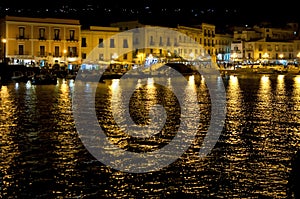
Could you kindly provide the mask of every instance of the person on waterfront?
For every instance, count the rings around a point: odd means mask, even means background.
[[[300,150],[298,150],[296,154],[293,156],[291,164],[291,170],[290,175],[288,181],[288,185],[287,190],[288,188],[288,194],[289,198],[291,198],[300,199]]]

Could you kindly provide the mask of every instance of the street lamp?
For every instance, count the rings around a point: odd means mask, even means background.
[[[263,59],[265,63],[268,63],[269,54],[268,53],[264,53],[262,56]]]
[[[64,65],[65,67],[66,63],[66,56],[67,50],[65,48],[63,51]]]
[[[235,63],[237,57],[237,53],[233,53],[231,56],[231,57],[233,60],[234,70],[236,68]]]
[[[6,61],[6,45],[7,41],[4,37],[1,41],[3,44],[3,63],[7,62]]]

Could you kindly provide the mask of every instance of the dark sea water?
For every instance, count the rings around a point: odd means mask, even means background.
[[[300,76],[292,75],[245,75],[243,76],[226,76],[222,78],[226,91],[227,104],[225,125],[217,143],[211,152],[205,158],[199,158],[198,152],[209,125],[210,117],[210,96],[204,79],[191,76],[187,77],[188,83],[186,88],[187,96],[184,101],[190,111],[195,110],[195,104],[189,102],[189,92],[197,92],[200,120],[195,140],[184,154],[171,164],[156,171],[145,173],[137,173],[123,172],[105,165],[92,156],[83,144],[76,129],[74,118],[72,112],[72,103],[75,81],[59,79],[57,85],[33,85],[29,83],[11,83],[0,86],[0,198],[149,198],[288,198],[287,186],[291,171],[291,164],[293,156],[300,147]],[[112,104],[123,105],[122,95],[118,98],[112,98],[113,94],[123,88],[116,78],[98,84],[95,100],[96,113],[100,125],[106,132],[111,143],[123,149],[138,153],[153,151],[169,143],[172,139],[180,122],[180,108],[175,96],[167,89],[151,83],[136,90],[130,102],[130,113],[136,123],[143,124],[148,122],[147,111],[155,104],[159,103],[165,106],[168,116],[163,134],[147,139],[134,139],[121,131],[115,122],[112,112]]]

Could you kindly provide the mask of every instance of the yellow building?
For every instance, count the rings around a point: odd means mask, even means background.
[[[178,59],[182,58],[187,60],[192,59],[205,54],[205,49],[203,45],[201,45],[201,32],[199,28],[195,28],[182,26],[175,27],[163,27],[159,26],[149,25],[142,24],[137,21],[129,21],[125,22],[117,22],[110,25],[114,27],[118,27],[122,30],[126,31],[128,30],[133,32],[133,47],[135,50],[133,57],[134,63],[141,64],[150,60],[157,62],[163,62],[167,60]]]
[[[80,39],[81,31],[81,26],[79,20],[69,19],[43,18],[35,18],[11,16],[7,16],[1,19],[0,31],[1,37],[6,40],[5,47],[5,52],[3,52],[4,57],[9,58],[9,64],[21,64],[29,66],[52,66],[56,63],[62,64],[81,64],[81,58],[80,54],[81,50],[81,43]]]
[[[132,62],[133,47],[132,38],[132,32],[121,32],[118,27],[109,27],[95,26],[91,26],[87,29],[83,29],[81,32],[81,42],[82,46],[81,50],[83,62],[86,64],[94,64],[96,68],[100,63],[105,63],[118,65],[119,69],[122,69],[124,66],[127,69],[131,68]]]
[[[297,29],[298,25],[294,23],[290,23],[283,27],[275,28],[268,25],[255,26],[250,28],[248,27],[241,27],[237,30],[234,31],[234,40],[231,45],[231,52],[238,61],[250,62],[271,63],[280,63],[285,64],[292,63],[299,60],[300,56],[300,46],[299,40],[297,37]]]

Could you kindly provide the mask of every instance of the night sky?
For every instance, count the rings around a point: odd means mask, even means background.
[[[188,24],[198,23],[204,21],[214,23],[217,25],[228,24],[254,24],[265,21],[275,23],[300,22],[300,9],[293,3],[289,1],[283,2],[252,0],[254,1],[224,1],[200,0],[186,0],[179,3],[168,0],[151,0],[129,1],[113,0],[115,1],[85,0],[76,1],[66,0],[56,0],[35,2],[36,0],[17,1],[15,0],[1,0],[0,5],[2,8],[7,7],[14,8],[31,9],[31,11],[23,11],[17,14],[32,16],[77,18],[86,23],[97,23],[106,25],[112,22],[126,20],[133,20],[137,19],[147,21],[151,21],[154,23],[162,23],[161,25],[173,23]],[[54,13],[54,10],[63,7],[67,6],[73,8],[77,8],[80,10],[66,13]],[[123,8],[140,10],[138,13],[129,13],[129,11],[122,11]],[[83,11],[79,9],[86,8],[89,4],[95,9],[91,11]],[[113,10],[108,13],[103,12],[103,8],[110,8]],[[39,11],[49,7],[48,12]],[[180,9],[180,13],[174,12],[174,9]],[[162,8],[167,9],[162,13]],[[148,10],[144,9],[148,6]]]

